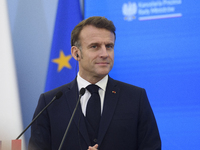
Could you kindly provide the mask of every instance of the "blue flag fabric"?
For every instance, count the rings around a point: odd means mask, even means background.
[[[77,71],[76,67],[77,63],[73,58],[71,55],[71,47],[70,42],[71,32],[73,29],[82,19],[79,0],[59,0],[58,4],[56,20],[54,29],[54,33],[53,38],[51,50],[49,64],[46,82],[45,91],[45,92],[53,89],[67,83],[71,81],[75,78]]]

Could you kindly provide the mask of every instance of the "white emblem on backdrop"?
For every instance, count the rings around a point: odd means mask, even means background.
[[[177,12],[176,7],[180,7],[181,3],[182,5],[182,0],[160,0],[144,2],[142,1],[135,2],[131,2],[123,3],[122,8],[122,12],[124,16],[124,20],[129,21],[136,19],[136,14],[139,21],[151,20],[160,19],[165,19],[170,18],[181,17],[183,13]]]
[[[122,7],[122,12],[124,16],[124,20],[131,21],[136,18],[135,15],[137,12],[137,4],[134,2],[127,2],[129,3],[124,3]]]

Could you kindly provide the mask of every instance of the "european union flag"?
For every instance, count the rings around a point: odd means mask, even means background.
[[[79,0],[59,0],[58,4],[56,20],[55,25],[53,38],[50,56],[49,64],[46,83],[45,92],[50,90],[67,83],[71,81],[75,78],[76,74],[76,68],[77,62],[72,58],[71,53],[71,47],[70,42],[71,32],[76,25],[82,20],[82,15],[81,13]]]

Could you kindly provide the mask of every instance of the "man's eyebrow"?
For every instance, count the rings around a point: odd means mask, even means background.
[[[88,47],[94,45],[101,45],[97,42],[92,42],[94,43],[90,43],[88,46]]]
[[[115,44],[112,42],[105,44],[107,46],[113,46],[113,48]]]
[[[107,45],[114,45],[114,43],[112,42],[108,43],[105,44]]]
[[[97,45],[97,46],[102,44],[98,42],[92,42],[94,43],[90,43],[87,47],[94,46],[92,45]],[[112,42],[107,42],[109,43],[105,43],[105,45],[110,45],[114,46],[115,44]]]

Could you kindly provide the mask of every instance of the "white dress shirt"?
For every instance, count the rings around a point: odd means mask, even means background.
[[[100,87],[99,90],[99,94],[101,102],[101,113],[102,115],[104,101],[105,93],[108,80],[108,75],[105,76],[105,77],[95,84],[98,85]],[[84,114],[85,117],[86,115],[86,111],[87,103],[91,95],[89,91],[86,89],[85,94],[81,97],[80,102],[83,114]],[[86,87],[91,84],[92,83],[90,83],[81,77],[80,76],[78,72],[77,78],[77,82],[79,90],[79,92],[81,88],[86,88]]]

